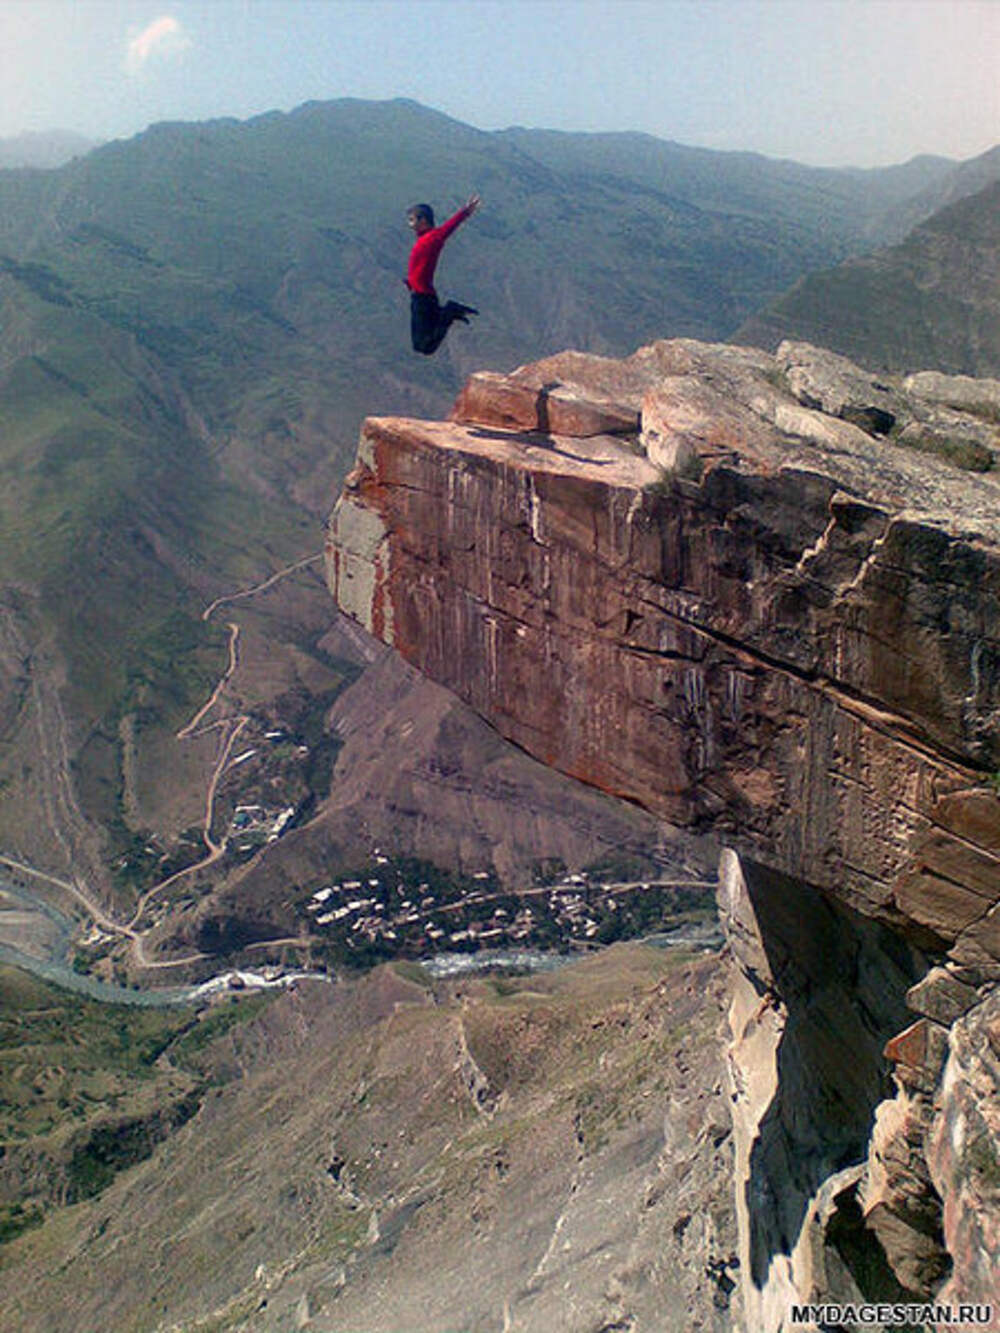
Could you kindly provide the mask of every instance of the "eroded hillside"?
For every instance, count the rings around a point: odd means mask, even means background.
[[[592,959],[530,976],[432,983],[420,972],[382,968],[351,984],[306,983],[209,1048],[204,1058],[220,1084],[192,1118],[98,1196],[63,1210],[4,1247],[3,1322],[48,1333],[112,1327],[119,1333],[162,1330],[268,1333],[292,1329],[440,1333],[455,1328],[543,1333],[554,1328],[661,1327],[664,1310],[684,1328],[720,1333],[731,1326],[729,1307],[736,1279],[734,1210],[729,1191],[732,1154],[721,1057],[722,981],[717,959],[621,944]]]

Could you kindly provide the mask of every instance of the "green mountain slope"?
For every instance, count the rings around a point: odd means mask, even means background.
[[[984,153],[950,168],[942,174],[934,170],[924,186],[915,193],[909,190],[894,209],[890,229],[898,230],[898,236],[888,236],[886,240],[902,240],[916,226],[944,208],[981,191],[1000,178],[1000,144]]]
[[[897,175],[822,171],[745,155],[685,149],[637,135],[574,136],[518,131],[489,135],[408,102],[369,104],[342,100],[248,121],[156,126],[134,140],[109,145],[39,182],[36,172],[0,175],[0,204],[6,216],[0,243],[13,257],[49,264],[89,308],[139,334],[150,348],[201,370],[208,392],[224,389],[209,378],[235,363],[290,355],[280,336],[315,339],[327,353],[368,359],[375,343],[380,364],[406,365],[405,295],[399,283],[408,239],[400,215],[408,202],[429,196],[445,213],[475,186],[487,200],[472,243],[451,245],[445,281],[475,296],[486,316],[478,330],[491,358],[522,359],[552,350],[554,342],[599,343],[616,352],[664,332],[719,338],[804,271],[859,249],[879,214],[900,192]],[[925,182],[928,168],[910,181],[910,194]],[[239,375],[228,396],[240,397]]]
[[[946,207],[918,227],[899,245],[804,278],[765,311],[745,322],[733,340],[771,348],[783,338],[801,339],[825,346],[872,367],[903,371],[927,368],[987,377],[1000,375],[1000,182],[994,182],[979,193]]]

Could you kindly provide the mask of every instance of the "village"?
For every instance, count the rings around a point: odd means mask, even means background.
[[[523,885],[502,885],[493,869],[451,873],[436,865],[372,847],[366,857],[317,883],[299,886],[292,904],[298,937],[308,940],[312,961],[330,969],[364,967],[395,958],[423,960],[440,955],[519,950],[565,953],[593,950],[618,940],[707,925],[716,919],[714,883],[680,866],[666,870],[649,857],[623,857],[572,870],[558,862],[538,866]],[[119,877],[129,880],[149,923],[156,924],[173,908],[193,905],[211,882],[190,874],[217,862],[220,872],[259,855],[298,825],[327,785],[337,742],[321,733],[300,702],[282,717],[255,714],[243,730],[244,745],[229,757],[220,775],[214,821],[217,833],[190,829],[168,855],[154,835],[138,836],[118,867]],[[89,971],[106,955],[114,937],[96,927],[78,951],[76,970]]]
[[[384,959],[516,948],[567,952],[594,949],[614,941],[715,919],[714,884],[693,876],[665,878],[653,862],[596,865],[572,871],[561,865],[544,866],[526,886],[504,887],[492,869],[478,869],[462,876],[410,857],[391,855],[376,845],[365,860],[317,885],[302,886],[294,908],[299,930],[313,941],[313,956],[333,965],[365,966]],[[230,811],[224,842],[232,858],[246,859],[283,836],[298,823],[310,800],[310,783],[302,780],[312,762],[315,737],[272,719],[257,729],[259,738],[234,756],[227,769]]]
[[[563,951],[592,949],[612,941],[714,919],[714,885],[701,880],[660,879],[622,880],[596,870],[557,874],[549,881],[513,891],[501,886],[494,872],[483,870],[464,878],[446,876],[424,862],[391,858],[376,847],[364,869],[312,890],[297,903],[297,912],[313,937],[320,936],[331,961],[366,961],[386,957],[423,957],[429,953],[462,952],[514,947]]]

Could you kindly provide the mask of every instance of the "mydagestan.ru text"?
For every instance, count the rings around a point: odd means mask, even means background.
[[[875,1328],[892,1328],[928,1325],[936,1328],[986,1326],[993,1322],[993,1307],[988,1304],[911,1304],[894,1303],[889,1304],[795,1305],[791,1306],[791,1325],[799,1326],[837,1327],[855,1325],[869,1326]]]

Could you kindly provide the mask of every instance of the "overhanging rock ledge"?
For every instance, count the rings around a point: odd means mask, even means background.
[[[570,351],[504,376],[481,374],[467,382],[448,423],[372,417],[364,424],[357,463],[331,518],[327,548],[329,586],[340,606],[536,758],[690,829],[713,832],[742,857],[744,891],[768,883],[749,913],[772,960],[767,980],[751,982],[788,1010],[778,956],[782,914],[767,907],[790,894],[804,904],[822,901],[890,935],[964,987],[972,1010],[1000,977],[1000,806],[994,785],[1000,764],[1000,491],[996,405],[949,392],[947,376],[885,382],[819,348],[787,343],[777,353],[680,341],[654,343],[621,362]],[[802,1235],[771,1238],[764,1248],[787,1261],[794,1291],[818,1264],[801,1256]],[[896,1278],[907,1269],[887,1223],[879,1235]],[[874,1175],[846,1186],[876,1217]],[[925,1291],[939,1286],[944,1274],[930,1260],[920,1271]],[[793,1224],[818,1226],[816,1191]],[[779,1319],[762,1295],[754,1317],[777,1329]],[[889,1190],[878,1205],[894,1219],[907,1211]],[[930,1120],[937,1073],[917,1095]],[[944,1034],[939,1066],[953,1017],[921,1019]],[[754,1283],[764,1292],[770,1279],[758,1261]]]

